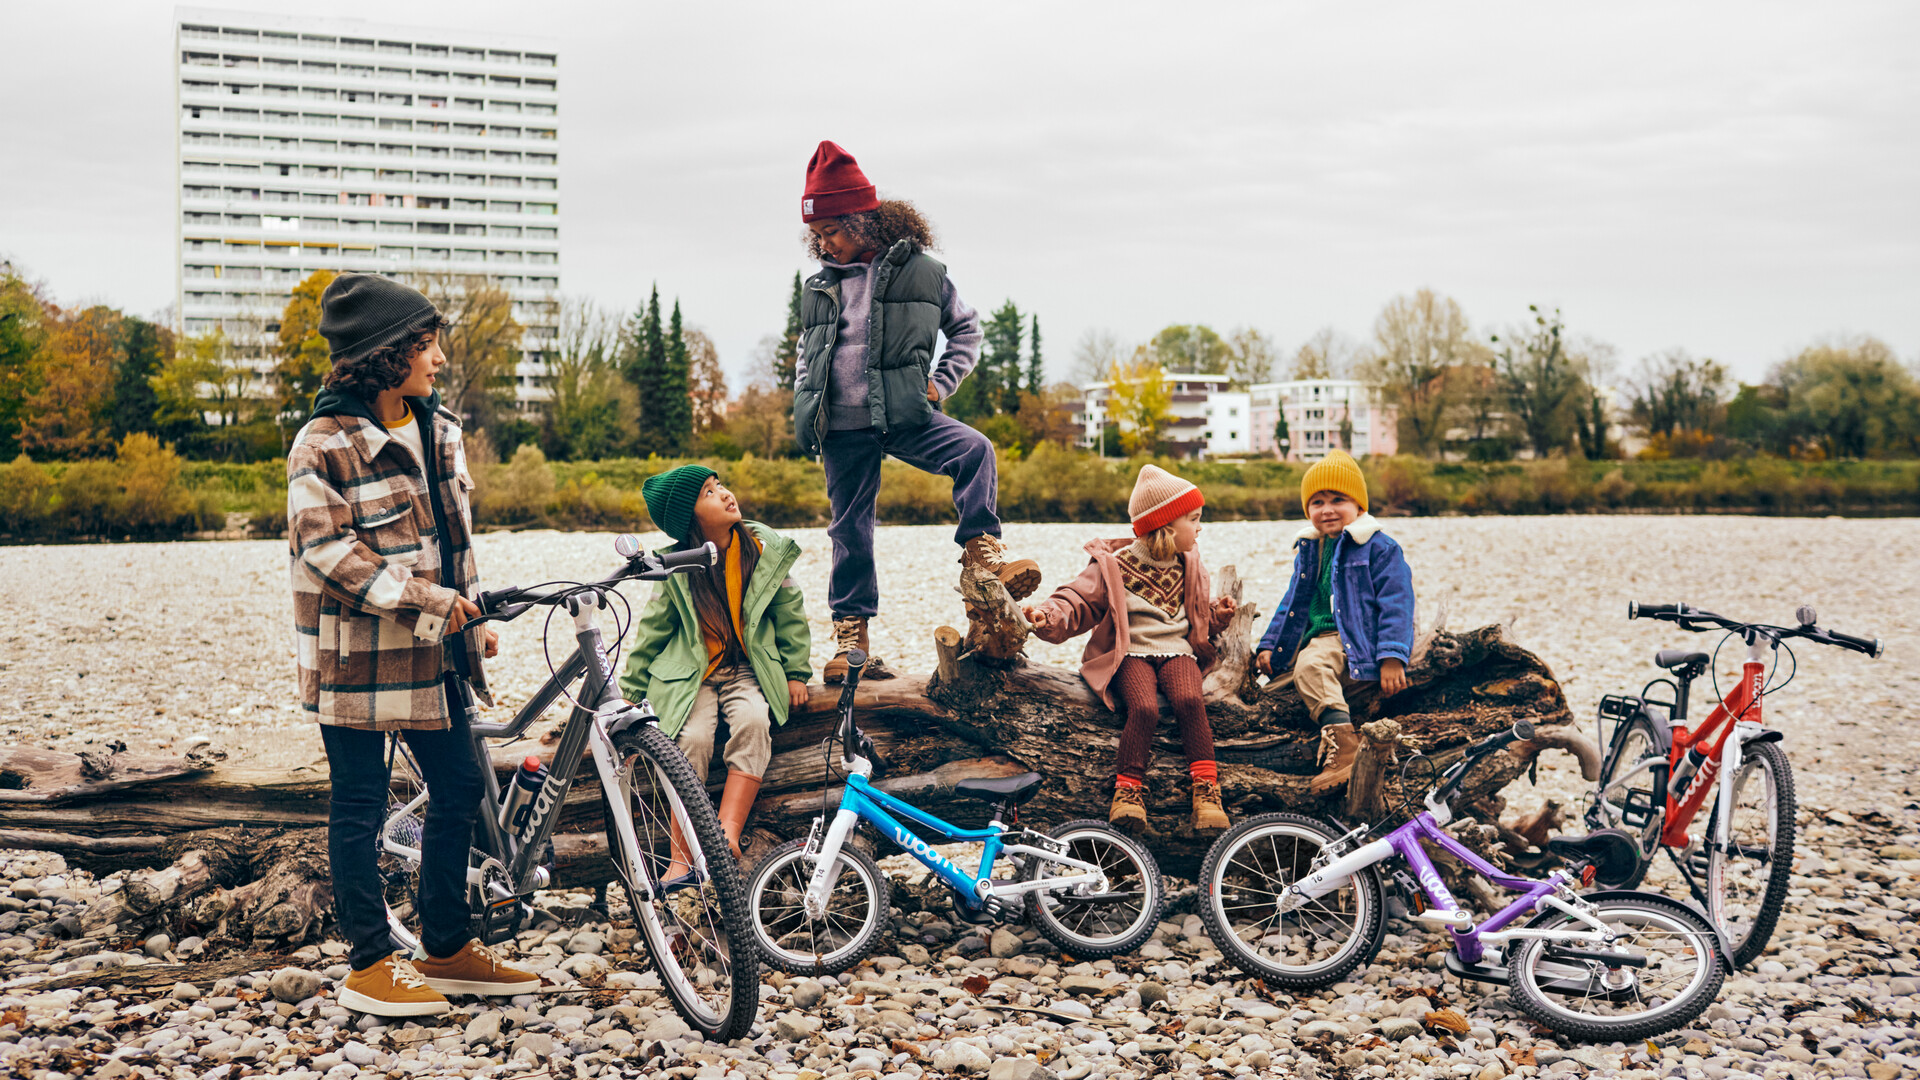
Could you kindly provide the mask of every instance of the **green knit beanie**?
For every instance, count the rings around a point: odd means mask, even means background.
[[[716,471],[702,465],[690,463],[650,477],[642,483],[642,491],[650,519],[674,541],[684,540],[692,530],[694,507],[708,479],[716,477]]]

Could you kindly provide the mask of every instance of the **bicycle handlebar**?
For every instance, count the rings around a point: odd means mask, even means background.
[[[675,574],[718,565],[719,552],[715,544],[708,542],[696,548],[657,554],[641,551],[635,538],[627,533],[615,540],[616,552],[627,559],[626,565],[613,574],[596,582],[563,584],[544,591],[532,588],[512,587],[481,592],[475,600],[483,613],[465,624],[471,626],[487,621],[509,621],[534,606],[555,604],[582,590],[604,590],[627,581],[660,581]]]
[[[1735,620],[1682,603],[1674,604],[1651,604],[1634,601],[1629,603],[1628,619],[1647,618],[1675,623],[1683,629],[1696,632],[1716,627],[1733,632],[1756,632],[1778,641],[1797,638],[1859,652],[1871,658],[1878,658],[1883,650],[1883,642],[1877,638],[1869,639],[1845,634],[1815,626],[1815,613],[1811,607],[1803,607],[1796,613],[1802,624],[1792,628]]]

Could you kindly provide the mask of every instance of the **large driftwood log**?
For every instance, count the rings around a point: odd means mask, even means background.
[[[291,940],[312,932],[327,905],[324,835],[328,780],[323,766],[286,772],[119,755],[98,775],[86,775],[75,755],[0,748],[0,845],[52,849],[97,872],[158,866],[91,919],[94,925],[174,918],[223,921],[233,936]],[[1375,721],[1358,790],[1311,794],[1318,735],[1295,689],[1255,685],[1250,666],[1254,611],[1245,605],[1222,638],[1222,660],[1207,682],[1209,709],[1229,812],[1236,818],[1283,808],[1328,817],[1377,814],[1406,803],[1393,757],[1423,753],[1444,769],[1466,744],[1524,718],[1545,729],[1538,739],[1492,756],[1468,778],[1463,809],[1498,827],[1499,792],[1548,747],[1575,752],[1590,779],[1598,769],[1597,751],[1571,727],[1564,697],[1547,667],[1495,628],[1427,634],[1417,645],[1408,691],[1387,699],[1358,694],[1351,703],[1362,725]],[[1072,670],[1031,663],[1004,648],[1025,629],[1014,607],[981,583],[978,599],[1004,616],[967,637],[945,627],[936,636],[938,672],[861,684],[855,714],[887,766],[878,785],[964,827],[984,824],[990,808],[953,792],[956,780],[1040,771],[1048,780],[1021,818],[1040,827],[1105,814],[1121,722]],[[815,687],[811,699],[775,736],[773,755],[750,826],[749,858],[776,840],[799,836],[838,794],[825,746],[834,726],[839,687]],[[1165,716],[1148,776],[1149,844],[1166,871],[1191,877],[1212,838],[1188,828],[1188,782],[1174,722]],[[562,807],[556,879],[563,886],[597,885],[611,879],[597,785],[587,771]],[[550,761],[553,747],[528,741],[495,749],[493,766],[503,776],[531,751]],[[1222,572],[1217,594],[1238,597],[1241,586],[1230,570]],[[711,772],[716,793],[726,770],[718,762]],[[1520,832],[1501,833],[1512,848]]]

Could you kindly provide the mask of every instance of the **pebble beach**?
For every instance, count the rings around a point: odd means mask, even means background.
[[[1527,1021],[1498,988],[1461,983],[1438,970],[1440,933],[1394,920],[1376,962],[1321,993],[1274,993],[1228,968],[1201,930],[1190,883],[1180,883],[1154,938],[1133,956],[1084,964],[1018,926],[985,933],[927,910],[896,911],[894,941],[839,980],[766,978],[755,1035],[727,1046],[694,1039],[664,1001],[641,991],[608,1006],[561,995],[462,1003],[450,1018],[390,1025],[333,1004],[346,946],[324,941],[261,971],[115,993],[109,970],[190,961],[209,947],[197,939],[64,937],[57,924],[112,886],[48,853],[0,852],[0,1073],[25,1077],[670,1076],[680,1080],[906,1080],[964,1074],[999,1080],[1138,1080],[1170,1070],[1189,1075],[1359,1077],[1651,1076],[1692,1078],[1914,1075],[1920,1064],[1914,1014],[1920,1010],[1920,734],[1907,723],[1920,678],[1920,554],[1914,520],[1607,516],[1385,520],[1413,566],[1420,622],[1459,629],[1495,623],[1549,664],[1587,731],[1601,695],[1639,690],[1660,647],[1714,648],[1718,638],[1626,618],[1627,601],[1688,602],[1737,618],[1787,623],[1800,603],[1817,607],[1823,626],[1886,640],[1883,659],[1802,644],[1789,683],[1766,701],[1767,723],[1784,731],[1801,804],[1793,892],[1769,953],[1728,980],[1720,1001],[1690,1026],[1641,1044],[1570,1044]],[[285,546],[282,541],[0,547],[0,744],[78,751],[120,740],[133,752],[167,752],[204,736],[246,765],[293,768],[321,758],[318,732],[296,713]],[[889,526],[878,531],[883,615],[873,625],[873,650],[901,672],[931,670],[933,629],[963,623],[950,528]],[[559,987],[638,965],[628,930],[587,917],[584,895],[548,893],[548,918],[506,948]],[[524,532],[480,536],[477,557],[488,586],[601,577],[616,566],[611,534]],[[1263,625],[1280,595],[1300,521],[1209,523],[1199,543],[1209,568],[1236,567]],[[489,668],[502,708],[524,702],[572,640],[529,616],[503,628],[502,656]],[[1125,531],[1076,525],[1009,525],[1012,552],[1039,560],[1049,588],[1084,566],[1083,542]],[[791,530],[806,552],[793,575],[810,599],[816,671],[830,654],[825,532]],[[1546,755],[1537,789],[1520,782],[1506,792],[1516,812],[1550,797],[1575,806],[1584,784],[1570,758]],[[1071,666],[1080,646],[1031,643],[1034,660]],[[39,982],[96,969],[97,985],[49,990]],[[1731,644],[1716,659],[1722,687],[1738,670],[1742,650]],[[646,586],[625,590],[637,611]]]

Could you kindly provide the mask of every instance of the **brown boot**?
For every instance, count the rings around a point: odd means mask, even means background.
[[[1147,822],[1143,788],[1117,785],[1112,798],[1108,823],[1124,831],[1137,834],[1145,829]]]
[[[761,778],[751,776],[737,770],[730,770],[724,786],[717,815],[733,855],[737,859],[742,857],[741,839],[747,819],[753,806],[762,782]]]
[[[1322,771],[1309,783],[1312,794],[1323,794],[1348,784],[1360,743],[1359,735],[1351,721],[1323,726],[1321,732],[1320,760],[1323,765]]]
[[[1229,828],[1231,824],[1223,806],[1220,785],[1215,781],[1196,779],[1192,781],[1192,827],[1197,832],[1221,831]]]
[[[864,652],[868,651],[868,619],[864,617],[850,617],[834,620],[835,655],[826,663],[823,672],[823,681],[829,684],[839,684],[845,681],[848,668],[846,656],[849,650],[857,648]]]
[[[983,534],[966,540],[960,562],[963,567],[977,568],[995,576],[1003,583],[1014,601],[1022,600],[1033,594],[1040,584],[1041,573],[1037,563],[1031,559],[1010,559],[1000,537]]]

